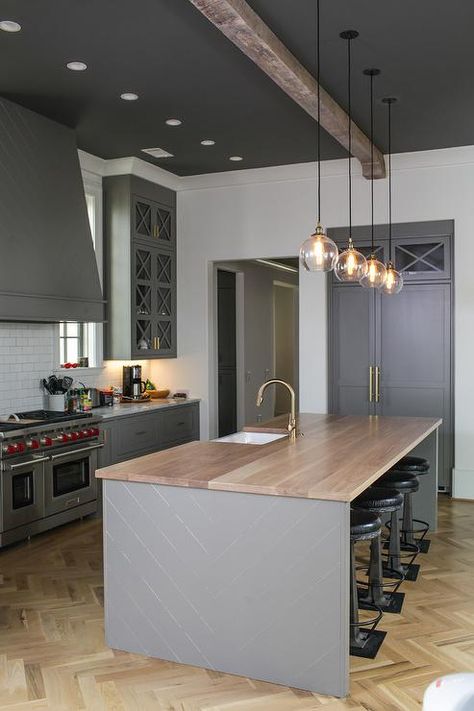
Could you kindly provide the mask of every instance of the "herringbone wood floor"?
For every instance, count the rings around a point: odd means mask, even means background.
[[[421,557],[422,572],[417,583],[404,583],[406,601],[402,616],[385,615],[382,627],[389,632],[381,652],[375,661],[352,659],[351,697],[343,701],[246,679],[168,663],[108,649],[104,644],[102,601],[101,524],[96,519],[72,524],[0,553],[0,708],[15,711],[71,710],[210,711],[293,711],[324,708],[328,711],[383,711],[420,709],[423,692],[428,683],[440,674],[474,670],[474,503],[441,499],[440,530],[432,539],[430,554]]]

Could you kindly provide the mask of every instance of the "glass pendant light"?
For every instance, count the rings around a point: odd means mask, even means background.
[[[303,243],[300,249],[300,263],[307,271],[316,272],[328,272],[333,269],[338,256],[338,249],[336,245],[327,235],[320,221],[321,190],[320,159],[320,43],[320,0],[317,0],[316,9],[317,20],[316,39],[317,69],[317,225],[314,233],[307,239]]]
[[[370,132],[371,148],[371,253],[367,263],[367,273],[360,281],[361,286],[368,288],[380,288],[385,282],[387,272],[384,264],[376,258],[375,252],[374,235],[374,108],[373,89],[374,77],[380,74],[380,69],[371,68],[364,70],[363,74],[370,77],[370,122],[371,128]]]
[[[336,278],[340,281],[345,282],[359,282],[365,275],[367,271],[367,263],[363,254],[355,249],[352,240],[352,128],[351,105],[351,44],[352,40],[358,37],[358,32],[354,30],[348,30],[340,33],[340,37],[347,41],[348,53],[348,124],[349,128],[348,135],[348,167],[349,189],[349,234],[348,247],[338,257],[334,270]]]
[[[392,260],[392,175],[391,152],[391,110],[392,104],[396,102],[396,98],[389,97],[382,100],[388,107],[388,200],[389,222],[389,260],[386,267],[386,278],[384,283],[381,287],[382,294],[393,295],[399,293],[403,287],[403,277],[401,273],[396,270]]]

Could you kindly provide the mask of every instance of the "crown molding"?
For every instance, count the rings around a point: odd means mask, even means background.
[[[180,177],[160,167],[136,157],[129,157],[106,160],[80,150],[78,150],[82,171],[104,177],[114,175],[132,174],[142,178],[179,192],[184,191],[222,188],[274,182],[316,181],[316,162],[312,162],[248,169],[233,170],[223,172]],[[474,145],[409,153],[396,154],[392,155],[392,171],[397,172],[425,169],[438,169],[450,167],[474,166]],[[321,163],[321,176],[323,180],[345,177],[347,173],[347,159],[330,160]],[[353,158],[353,178],[363,178],[360,162]]]

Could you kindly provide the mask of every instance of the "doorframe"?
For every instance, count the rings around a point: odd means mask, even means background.
[[[455,407],[455,391],[456,387],[455,376],[455,219],[399,223],[392,224],[392,239],[404,239],[426,237],[438,238],[449,236],[450,270],[450,276],[449,280],[445,278],[440,280],[435,279],[411,280],[410,283],[426,284],[443,282],[450,285],[450,348],[451,352],[450,375],[450,404],[452,429],[449,444],[452,465],[451,470],[450,489],[440,493],[448,493],[452,495],[455,469],[455,436],[456,430]],[[333,385],[330,372],[334,347],[332,341],[330,325],[333,311],[331,279],[327,279],[327,307],[326,311],[327,325],[327,360],[328,410],[330,413],[334,403]],[[355,242],[370,240],[371,225],[359,225],[352,228],[352,235]],[[347,238],[348,227],[334,227],[327,230],[328,235],[337,243]],[[376,224],[374,232],[374,239],[388,241],[389,224]],[[341,285],[341,288],[363,288],[355,285]]]
[[[218,437],[219,408],[218,403],[219,386],[218,379],[218,285],[217,271],[227,271],[235,274],[236,320],[236,413],[237,431],[245,425],[245,382],[244,378],[245,356],[245,314],[244,310],[245,274],[236,266],[218,261],[210,263],[211,271],[211,324],[210,339],[211,343],[210,354],[210,381],[209,420],[209,440]]]

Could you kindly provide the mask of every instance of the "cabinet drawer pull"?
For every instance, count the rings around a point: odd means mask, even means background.
[[[135,436],[141,436],[146,434],[146,430],[143,430],[135,432]]]
[[[181,421],[177,423],[177,426],[183,426],[187,423],[183,421]]]
[[[72,498],[65,501],[64,505],[65,507],[69,507],[80,503],[80,498],[78,497],[74,497],[76,498]]]

